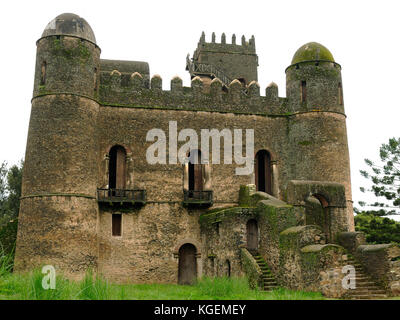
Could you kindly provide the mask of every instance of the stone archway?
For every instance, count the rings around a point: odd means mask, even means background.
[[[305,200],[305,211],[306,225],[316,225],[320,227],[324,234],[327,242],[329,243],[333,240],[331,232],[331,220],[330,213],[329,204],[326,198],[319,194],[314,194],[310,196]]]
[[[292,205],[303,208],[305,216],[307,213],[307,203],[308,199],[313,198],[317,200],[320,204],[325,223],[322,228],[327,236],[327,242],[332,243],[336,242],[336,236],[341,232],[349,231],[350,226],[348,221],[345,191],[344,185],[336,182],[318,181],[292,180],[288,182],[287,193],[287,202]],[[305,217],[307,222],[307,217]]]
[[[185,243],[179,248],[178,257],[179,260],[178,265],[178,283],[184,285],[193,284],[197,277],[197,265],[196,256],[197,252],[196,248],[193,244],[189,243]]]

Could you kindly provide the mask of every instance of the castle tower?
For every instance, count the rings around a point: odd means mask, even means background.
[[[254,35],[247,42],[243,35],[240,44],[236,44],[236,37],[233,33],[231,43],[227,43],[225,33],[222,34],[220,43],[215,42],[215,35],[213,32],[211,42],[206,42],[204,32],[203,32],[198,43],[198,46],[193,55],[192,62],[187,58],[187,65],[186,69],[190,72],[192,78],[199,76],[205,85],[209,85],[212,79],[219,78],[226,87],[234,80],[237,79],[247,86],[253,80],[257,81],[257,77],[258,57],[256,53]]]
[[[354,223],[351,191],[350,168],[346,123],[346,116],[344,110],[341,70],[341,66],[335,62],[333,56],[328,49],[320,44],[312,42],[305,45],[298,49],[293,58],[291,64],[286,70],[286,89],[289,111],[296,114],[288,128],[291,152],[290,159],[294,160],[291,166],[291,176],[297,180],[305,180],[339,182],[345,186],[348,214],[348,226],[350,231],[354,230]]]
[[[79,278],[89,268],[96,268],[98,252],[96,231],[98,214],[98,205],[96,199],[97,175],[97,155],[98,151],[96,129],[99,106],[96,100],[98,84],[100,49],[97,45],[94,34],[88,23],[77,15],[66,13],[57,17],[48,24],[37,44],[37,50],[33,97],[26,151],[15,262],[16,271],[21,271],[47,264],[68,275]]]

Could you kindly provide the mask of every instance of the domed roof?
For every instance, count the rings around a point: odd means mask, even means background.
[[[322,60],[326,60],[330,61],[335,62],[332,54],[327,48],[320,44],[315,42],[311,42],[304,45],[297,50],[293,57],[291,64],[294,64],[305,61]]]
[[[96,44],[96,39],[92,29],[85,19],[82,18],[77,15],[70,13],[65,13],[58,16],[49,23],[46,27],[42,35],[42,37],[54,35],[69,35],[74,36],[88,40]]]

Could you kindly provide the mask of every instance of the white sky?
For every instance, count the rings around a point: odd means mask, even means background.
[[[102,58],[147,61],[150,65],[150,74],[161,74],[164,89],[169,89],[170,79],[177,74],[182,78],[185,86],[190,86],[190,78],[185,68],[185,60],[187,53],[193,54],[202,31],[206,32],[206,40],[210,41],[212,31],[216,32],[218,43],[222,32],[226,34],[228,44],[234,32],[239,42],[242,34],[248,39],[254,34],[259,62],[258,76],[263,96],[267,85],[272,81],[278,84],[280,97],[285,97],[285,68],[289,65],[296,50],[305,43],[313,41],[321,43],[331,51],[336,61],[342,65],[342,75],[352,173],[353,201],[368,200],[359,190],[367,181],[359,175],[359,170],[365,168],[363,158],[378,159],[378,148],[391,137],[399,137],[400,104],[398,98],[400,90],[400,41],[399,36],[400,22],[398,1],[320,1],[265,1],[208,0],[196,1],[121,1],[117,0],[77,1],[1,1],[0,7],[1,47],[0,54],[2,75],[0,79],[1,96],[0,117],[0,162],[5,160],[11,165],[24,157],[32,96],[36,47],[35,42],[41,35],[47,23],[60,14],[66,12],[76,13],[87,20],[93,29],[102,52]]]

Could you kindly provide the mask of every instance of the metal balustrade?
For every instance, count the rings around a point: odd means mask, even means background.
[[[97,198],[99,202],[114,203],[112,202],[123,203],[139,203],[144,204],[146,201],[146,191],[137,189],[133,190],[129,189],[116,189],[113,188],[109,189],[97,189]]]
[[[213,191],[209,190],[203,191],[188,190],[184,190],[184,204],[189,205],[212,205],[213,203]]]
[[[203,74],[211,76],[211,78],[217,78],[222,82],[224,86],[229,87],[229,85],[233,80],[231,79],[227,76],[220,70],[213,65],[209,64],[194,62],[193,62],[189,59],[187,59],[187,68],[190,74],[192,75],[196,75]]]

